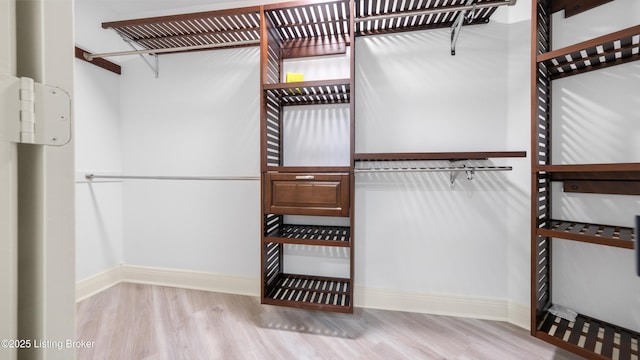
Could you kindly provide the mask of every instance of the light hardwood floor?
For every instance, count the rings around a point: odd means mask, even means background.
[[[95,349],[78,349],[78,359],[120,359],[127,360],[150,359],[351,359],[550,359],[579,359],[571,354],[531,337],[527,331],[507,323],[432,315],[356,308],[354,314],[336,314],[260,305],[259,298],[157,286],[121,283],[77,304],[77,340],[95,341]]]

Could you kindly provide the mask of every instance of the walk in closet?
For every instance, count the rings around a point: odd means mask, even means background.
[[[447,49],[439,54],[445,57],[454,56],[457,42],[467,25],[487,24],[498,7],[515,4],[514,0],[457,0],[414,2],[358,1],[331,0],[327,1],[297,1],[242,8],[103,22],[101,28],[114,30],[132,50],[114,53],[91,53],[78,49],[78,57],[98,65],[105,64],[104,56],[152,54],[143,58],[156,77],[162,78],[162,55],[216,49],[237,49],[260,46],[260,189],[261,193],[260,276],[261,302],[269,304],[351,313],[354,305],[355,200],[356,174],[391,172],[445,173],[450,181],[440,183],[453,190],[457,179],[486,178],[484,173],[513,170],[511,166],[493,164],[493,159],[527,156],[524,151],[501,151],[488,144],[482,144],[483,151],[457,151],[460,145],[447,152],[377,152],[355,153],[355,45],[357,37],[377,37],[423,30],[440,29],[451,34],[440,43]],[[217,176],[188,176],[110,175],[91,173],[88,181],[117,178],[127,180],[255,180],[251,177]],[[430,149],[429,144],[421,144],[417,149]],[[305,264],[311,257],[316,264]],[[429,101],[437,101],[437,93]]]
[[[625,113],[632,118],[621,118],[610,97],[601,94],[594,104],[580,104],[581,98],[590,89],[592,93],[607,92],[611,83],[621,92],[616,96],[625,99],[624,87],[637,80],[637,67],[624,66],[630,77],[621,76],[623,64],[640,59],[640,25],[633,26],[561,48],[552,48],[553,30],[560,29],[574,32],[564,38],[579,37],[578,31],[588,32],[575,25],[569,30],[561,26],[583,16],[596,16],[605,9],[597,7],[609,1],[577,2],[538,0],[533,10],[532,89],[532,270],[531,329],[534,336],[590,359],[638,359],[639,332],[595,318],[598,313],[578,314],[575,319],[552,310],[559,293],[570,291],[552,286],[554,280],[580,284],[589,283],[594,298],[601,294],[602,278],[581,279],[593,273],[587,264],[581,269],[573,265],[570,275],[564,263],[572,261],[575,254],[601,253],[603,257],[618,256],[625,264],[634,246],[633,213],[616,214],[640,194],[640,160],[629,141],[624,139],[625,123],[633,119],[633,113]],[[596,71],[618,65],[620,70],[610,75],[618,84],[603,77],[599,83],[589,81],[589,76],[596,76]],[[601,205],[599,218],[610,222],[594,223],[584,221],[589,215],[598,213],[593,205],[611,203],[610,214],[601,213],[606,207]],[[596,119],[603,124],[600,134],[593,133],[593,115],[584,113],[580,106],[592,106],[601,117]],[[633,268],[612,276],[628,279],[634,272]],[[632,326],[635,313],[631,306],[626,321]],[[561,248],[571,239],[571,253]],[[596,18],[608,25],[614,18]],[[589,155],[589,149],[594,147],[601,150]],[[562,300],[571,302],[571,297],[564,294]],[[608,246],[623,249],[609,251]],[[634,132],[633,120],[628,131]],[[620,281],[612,278],[607,282]],[[579,253],[580,246],[586,250]],[[595,28],[594,20],[589,22]],[[594,267],[599,261],[592,261]]]
[[[580,91],[590,89],[590,96],[610,100],[617,88],[605,88],[564,83],[569,79],[582,79],[605,69],[625,68],[639,58],[640,26],[635,23],[589,40],[568,33],[591,20],[552,27],[554,20],[590,18],[612,4],[624,9],[629,0],[537,0],[532,2],[509,0],[302,0],[238,8],[100,22],[103,29],[117,32],[127,50],[105,54],[77,44],[76,57],[123,75],[108,86],[123,92],[120,98],[101,98],[103,88],[95,84],[95,101],[124,104],[122,162],[100,174],[100,164],[84,177],[79,207],[101,219],[101,199],[120,200],[111,218],[119,220],[124,244],[109,264],[125,267],[121,272],[134,280],[257,296],[262,304],[352,314],[355,306],[503,320],[531,330],[531,335],[588,358],[639,359],[640,334],[628,324],[616,325],[610,314],[581,314],[572,323],[548,312],[572,296],[571,278],[592,273],[560,258],[568,254],[573,262],[589,258],[572,246],[605,248],[602,258],[614,258],[618,250],[630,254],[636,241],[631,218],[616,222],[621,206],[637,211],[640,171],[634,139],[625,137],[617,120],[593,120],[593,114],[619,108],[630,118],[634,100],[596,105]],[[99,187],[99,179],[123,181],[112,194]],[[121,67],[106,60],[116,54],[135,56]],[[103,244],[101,232],[91,242],[93,256]],[[89,165],[94,156],[87,149],[81,159]],[[591,118],[588,126],[564,119]],[[591,292],[600,292],[596,279],[589,278],[580,283],[593,281]],[[632,82],[626,76],[616,72],[610,77]],[[82,116],[89,117],[93,109],[86,105]],[[613,308],[614,316],[624,317],[626,312]],[[580,138],[580,130],[597,136]],[[607,303],[592,308],[610,310]],[[628,84],[621,92],[633,94]],[[84,233],[95,230],[82,224]],[[85,278],[98,271],[83,271]],[[594,107],[577,105],[582,100]]]

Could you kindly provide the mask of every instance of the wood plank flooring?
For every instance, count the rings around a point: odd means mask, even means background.
[[[120,283],[77,304],[77,340],[95,341],[95,348],[78,350],[78,359],[171,360],[226,359],[418,359],[543,359],[566,360],[579,358],[530,336],[527,331],[507,323],[432,315],[356,308],[355,314],[337,314],[261,305],[258,298],[252,297],[148,285]]]

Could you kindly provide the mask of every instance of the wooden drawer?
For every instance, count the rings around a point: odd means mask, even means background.
[[[264,212],[274,214],[307,215],[336,216],[349,216],[349,183],[349,174],[345,173],[266,173],[264,177]]]

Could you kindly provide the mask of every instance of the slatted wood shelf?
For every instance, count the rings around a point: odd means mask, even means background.
[[[280,38],[284,42],[312,38],[348,38],[350,17],[349,10],[349,2],[344,0],[327,0],[319,2],[297,1],[286,3],[267,5],[264,6],[265,17],[270,20]]]
[[[275,242],[293,244],[331,246],[350,247],[350,228],[342,226],[327,226],[305,225],[299,225],[283,224],[265,236],[263,241],[270,242]]]
[[[617,65],[640,59],[640,25],[632,27],[570,46],[541,54],[537,56],[537,61],[545,66],[553,79],[574,75],[615,65]]]
[[[422,1],[397,1],[375,0],[355,0],[355,11],[356,23],[355,32],[357,36],[372,35],[406,31],[421,30],[451,27],[460,11],[455,9],[466,4],[466,0]],[[508,1],[502,0],[478,0],[474,2],[476,8],[469,11],[470,15],[469,20],[464,24],[483,24],[488,22],[498,6],[503,5]]]
[[[266,304],[276,305],[327,311],[348,313],[352,311],[351,296],[351,284],[349,279],[301,275],[283,274],[279,274],[269,286],[270,290],[267,295],[263,298],[262,302]]]
[[[486,160],[490,158],[505,158],[526,157],[526,151],[506,151],[504,152],[435,152],[413,153],[358,153],[354,155],[354,161],[410,161],[433,160]]]
[[[111,28],[125,38],[138,44],[145,49],[159,49],[217,44],[229,44],[225,48],[230,48],[259,45],[258,43],[247,45],[234,45],[234,42],[247,41],[260,41],[260,6],[202,12],[108,22],[102,23],[102,27],[106,29]]]
[[[590,243],[617,247],[629,249],[633,249],[635,236],[633,229],[625,227],[584,223],[559,220],[551,220],[548,228],[542,228],[538,229],[538,235],[556,238]]]
[[[547,313],[536,332],[537,337],[553,344],[564,348],[586,358],[595,359],[635,360],[639,360],[640,333],[630,330],[599,320],[579,314],[574,323]]]
[[[281,106],[302,105],[327,104],[334,104],[349,103],[351,98],[351,88],[349,79],[340,79],[338,80],[328,80],[267,84],[263,86],[264,91],[269,95],[277,98]]]

